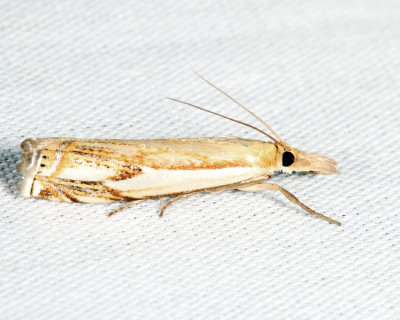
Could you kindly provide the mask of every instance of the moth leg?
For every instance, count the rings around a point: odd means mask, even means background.
[[[183,194],[179,195],[174,198],[170,199],[167,203],[166,202],[162,208],[161,208],[159,216],[162,217],[167,207],[171,205],[173,203],[177,201],[202,192],[215,193],[224,191],[229,190],[237,189],[239,185],[240,186],[246,185],[247,186],[253,185],[256,182],[249,182],[251,183],[245,182],[238,182],[240,183],[236,183],[229,185],[219,187],[203,189],[203,190]]]
[[[334,224],[341,225],[341,223],[326,216],[316,212],[304,204],[296,197],[291,193],[282,187],[276,184],[270,183],[258,183],[260,184],[256,184],[248,186],[239,187],[236,189],[244,191],[253,192],[269,190],[278,191],[282,193],[285,197],[293,203],[299,206],[304,210],[312,215],[314,215],[327,221]]]
[[[160,219],[163,215],[167,207],[171,205],[173,203],[177,201],[199,193],[203,192],[205,191],[198,191],[196,192],[188,193],[179,195],[169,200],[168,202],[164,204],[160,211],[159,215]]]
[[[109,217],[129,207],[140,202],[144,201],[144,199],[140,199],[142,200],[134,200],[125,204],[118,208],[114,210],[107,214]]]

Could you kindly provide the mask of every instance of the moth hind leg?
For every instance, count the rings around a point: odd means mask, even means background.
[[[180,194],[166,202],[163,206],[160,211],[159,216],[162,217],[166,209],[173,203],[177,201],[191,196],[200,193],[206,192],[211,193],[215,193],[224,191],[237,189],[241,186],[250,186],[257,182],[242,181],[242,182],[235,183],[228,185],[216,187],[208,188],[188,193]]]
[[[204,192],[204,190],[200,191],[199,191],[183,194],[181,194],[171,199],[164,204],[160,211],[159,216],[161,218],[167,208],[168,207],[173,203],[177,201],[188,197],[192,195]],[[129,207],[141,202],[145,200],[146,199],[138,199],[127,203],[116,209],[112,211],[107,214],[109,217]]]
[[[144,199],[140,199],[138,200],[134,200],[127,203],[112,211],[107,214],[107,216],[111,217],[113,215],[127,208],[143,201],[144,201]]]
[[[173,203],[177,201],[188,197],[199,193],[203,192],[205,191],[196,191],[198,192],[193,192],[179,195],[167,201],[163,206],[160,211],[159,216],[160,218],[164,216],[163,215],[166,209]]]
[[[219,187],[209,188],[208,188],[201,190],[188,193],[180,194],[166,202],[161,209],[159,214],[160,218],[162,217],[166,209],[173,203],[182,199],[184,199],[196,194],[206,192],[211,193],[215,193],[230,190],[236,189],[238,186],[245,185],[249,185],[248,182],[238,182],[240,183],[236,183],[229,185]]]
[[[247,186],[238,187],[237,189],[242,191],[253,192],[264,191],[269,190],[278,191],[282,193],[288,200],[295,204],[299,206],[304,210],[312,215],[316,216],[334,224],[341,225],[341,223],[337,221],[319,213],[313,210],[300,201],[299,199],[287,190],[280,186],[276,184],[270,183],[258,183],[260,184],[255,184]]]

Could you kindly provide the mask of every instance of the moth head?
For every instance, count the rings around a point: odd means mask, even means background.
[[[332,174],[339,173],[338,169],[336,168],[337,162],[330,158],[322,155],[318,153],[309,153],[287,146],[283,147],[279,146],[278,149],[278,166],[280,170],[287,173],[298,172],[306,173],[323,174]]]

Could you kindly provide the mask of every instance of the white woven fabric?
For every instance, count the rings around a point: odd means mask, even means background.
[[[400,319],[399,188],[400,156],[400,14],[398,1],[214,1],[194,0],[181,3],[174,1],[1,1],[0,9],[0,319],[364,319]],[[161,206],[158,200],[149,200],[109,218],[105,214],[121,204],[95,205],[60,203],[22,198],[17,194],[21,176],[15,172],[20,156],[19,143],[25,138],[59,136],[132,139],[231,135],[265,139],[250,129],[163,99],[167,96],[185,99],[242,120],[257,123],[232,103],[200,80],[190,71],[194,68],[226,90],[258,114],[292,145],[304,150],[320,152],[337,160],[342,174],[333,176],[277,175],[272,180],[291,191],[312,208],[343,222],[342,228],[311,217],[278,194],[234,192],[197,195],[172,205],[162,220],[156,216]]]

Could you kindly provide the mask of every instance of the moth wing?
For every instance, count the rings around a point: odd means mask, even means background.
[[[246,140],[238,138],[207,138],[152,140],[86,140],[62,138],[34,139],[28,139],[22,144],[24,161],[20,166],[20,171],[26,176],[22,191],[23,195],[62,201],[101,202],[135,199],[187,192],[220,186],[254,178],[265,176],[265,163],[261,163],[265,143],[254,140]]]

